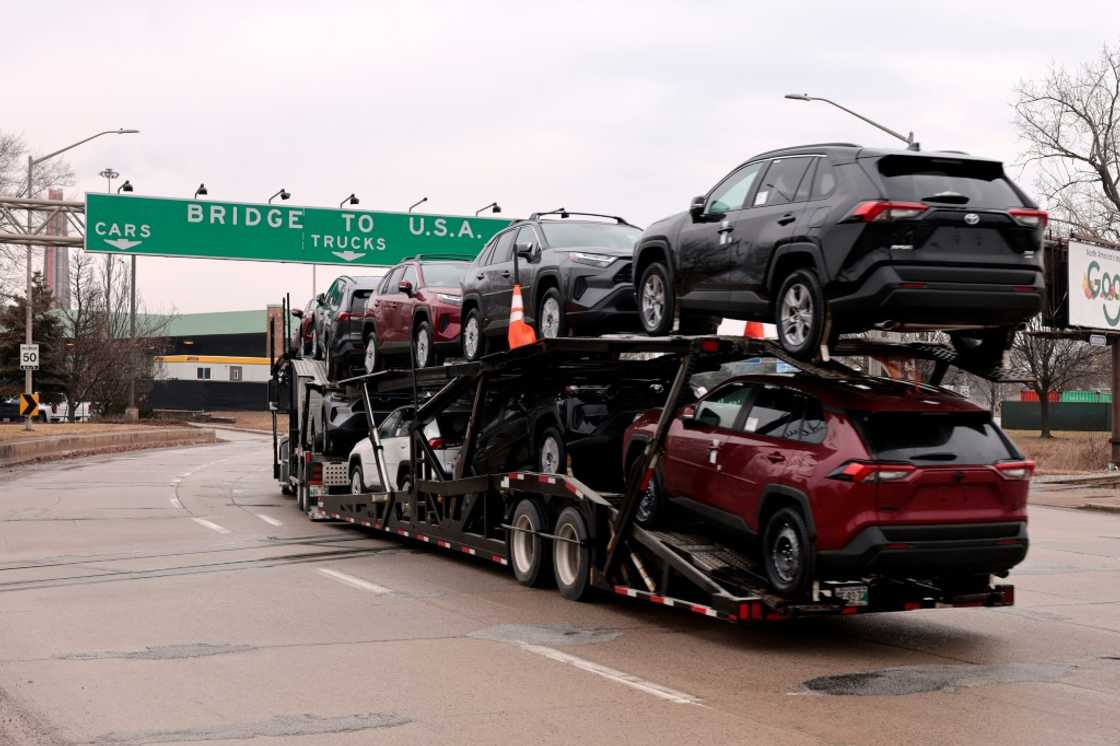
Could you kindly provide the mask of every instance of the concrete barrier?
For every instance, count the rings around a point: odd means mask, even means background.
[[[68,434],[23,440],[0,442],[0,468],[23,463],[104,453],[210,443],[218,441],[214,430],[185,427],[167,427],[145,426],[130,430],[82,434]]]

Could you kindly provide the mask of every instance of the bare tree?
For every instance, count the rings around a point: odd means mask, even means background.
[[[164,334],[173,317],[148,315],[142,312],[142,301],[138,300],[136,339],[131,340],[129,331],[127,278],[120,272],[113,281],[114,286],[109,293],[104,268],[98,268],[92,256],[80,251],[73,258],[71,268],[71,307],[59,310],[66,320],[69,338],[62,362],[63,389],[71,402],[91,402],[93,409],[100,415],[116,414],[123,411],[127,403],[129,382],[134,375],[141,385],[151,379],[155,358],[162,350]],[[143,395],[143,386],[137,391]]]
[[[1026,145],[1025,162],[1036,164],[1039,169],[1038,187],[1048,201],[1051,214],[1070,224],[1085,238],[1109,241],[1120,241],[1120,47],[1114,50],[1105,45],[1097,57],[1073,71],[1054,66],[1043,80],[1019,84],[1015,106],[1017,128]]]
[[[23,138],[17,135],[0,131],[0,196],[23,198],[28,196],[27,183],[27,156],[33,152]],[[16,244],[0,244],[0,291],[12,294],[25,292],[21,281],[25,258],[25,246]],[[35,167],[30,197],[41,198],[49,187],[73,184],[74,173],[68,163],[60,158],[53,158]],[[0,232],[16,232],[4,214],[0,212]],[[20,216],[18,210],[14,215],[18,221]]]
[[[1106,362],[1106,352],[1104,348],[1094,347],[1084,342],[1057,334],[1049,334],[1042,324],[1040,317],[1035,317],[1016,338],[1010,354],[1012,368],[1024,377],[1032,380],[1031,387],[1038,396],[1040,403],[1040,438],[1051,438],[1049,418],[1049,394],[1086,381],[1098,379]]]

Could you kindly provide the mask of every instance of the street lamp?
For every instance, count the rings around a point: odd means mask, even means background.
[[[130,278],[129,282],[130,300],[130,313],[129,317],[130,339],[131,348],[129,352],[132,359],[132,364],[135,365],[135,345],[136,331],[135,327],[136,307],[136,254],[131,254],[130,259]],[[135,366],[130,370],[129,391],[129,403],[126,412],[126,420],[135,416],[138,420],[138,413],[135,400]],[[130,181],[126,179],[117,191],[118,195],[122,192],[133,193],[133,187]]]
[[[906,143],[908,150],[919,151],[920,147],[919,143],[915,142],[913,132],[910,132],[908,136],[904,136],[897,132],[875,121],[841,105],[835,102],[825,98],[809,96],[808,94],[785,94],[786,99],[802,101],[819,101],[827,103],[846,112],[855,117]]]
[[[136,129],[119,129],[99,132],[67,146],[47,154],[36,159],[28,154],[27,185],[27,197],[30,201],[33,197],[33,170],[35,166],[63,153],[101,136],[111,134],[134,134],[140,131]],[[28,345],[33,344],[32,286],[32,247],[29,243],[26,247],[26,292],[25,315],[25,340]],[[32,372],[29,367],[25,372],[25,391],[29,396],[32,392]],[[29,235],[33,232],[33,208],[29,206],[27,218],[27,231]],[[25,429],[29,431],[32,429],[30,416],[25,422]]]
[[[482,212],[491,209],[494,214],[498,214],[501,213],[501,208],[499,204],[495,201],[475,211],[475,216],[477,216]]]
[[[200,183],[193,196],[194,199],[196,199],[200,196],[208,196],[208,191],[204,183]]]
[[[360,201],[353,192],[338,205],[341,210],[346,204],[355,205],[359,204]]]
[[[111,193],[112,189],[111,184],[112,180],[117,178],[121,175],[111,168],[107,168],[98,173],[100,176],[107,179],[107,192]]]
[[[118,187],[117,194],[120,194],[122,191],[128,193],[133,193],[133,187],[130,182],[131,181],[126,179],[122,185]]]
[[[274,199],[278,196],[283,202],[289,199],[291,195],[286,189],[282,187],[279,191],[274,194],[267,200],[270,205]]]
[[[411,213],[413,209],[420,205],[424,203],[429,199],[425,196],[415,203],[408,208],[408,212]]]

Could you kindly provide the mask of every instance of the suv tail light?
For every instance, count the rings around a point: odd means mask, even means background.
[[[924,203],[885,201],[867,201],[859,203],[845,219],[845,222],[883,222],[916,218],[929,209]]]
[[[1007,212],[1017,223],[1025,227],[1034,228],[1045,228],[1048,223],[1048,214],[1046,211],[1030,209],[1012,209]]]
[[[339,311],[336,316],[337,321],[344,322],[350,321],[352,315],[347,311]]]
[[[1003,477],[1010,480],[1029,480],[1033,474],[1036,465],[1034,461],[1030,460],[1018,461],[997,463],[995,467],[998,473]]]
[[[907,464],[883,464],[852,461],[836,469],[830,474],[829,478],[845,481],[865,483],[872,482],[890,482],[904,480],[908,478],[916,471],[914,466]]]
[[[446,441],[441,438],[431,438],[428,442],[429,447],[434,450],[437,450],[446,447]]]

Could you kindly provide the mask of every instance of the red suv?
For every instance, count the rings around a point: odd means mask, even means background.
[[[402,355],[407,359],[410,347],[414,350],[416,367],[421,368],[439,364],[445,355],[458,353],[460,346],[460,314],[462,303],[460,280],[469,265],[466,261],[441,260],[432,262],[418,255],[392,268],[370,296],[366,306],[363,336],[365,346],[364,367],[367,372],[373,372],[381,368],[386,357]]]
[[[670,503],[743,540],[760,558],[776,591],[793,595],[805,594],[814,580],[887,576],[927,580],[965,592],[1023,561],[1028,549],[1026,503],[1034,463],[1024,459],[986,411],[949,391],[925,385],[871,378],[832,380],[802,376],[743,376],[724,382],[693,405],[683,408],[671,425],[659,466],[645,488],[637,514],[638,523],[649,527],[664,517]],[[625,434],[626,463],[632,463],[652,435],[659,412],[650,411],[637,418]]]

